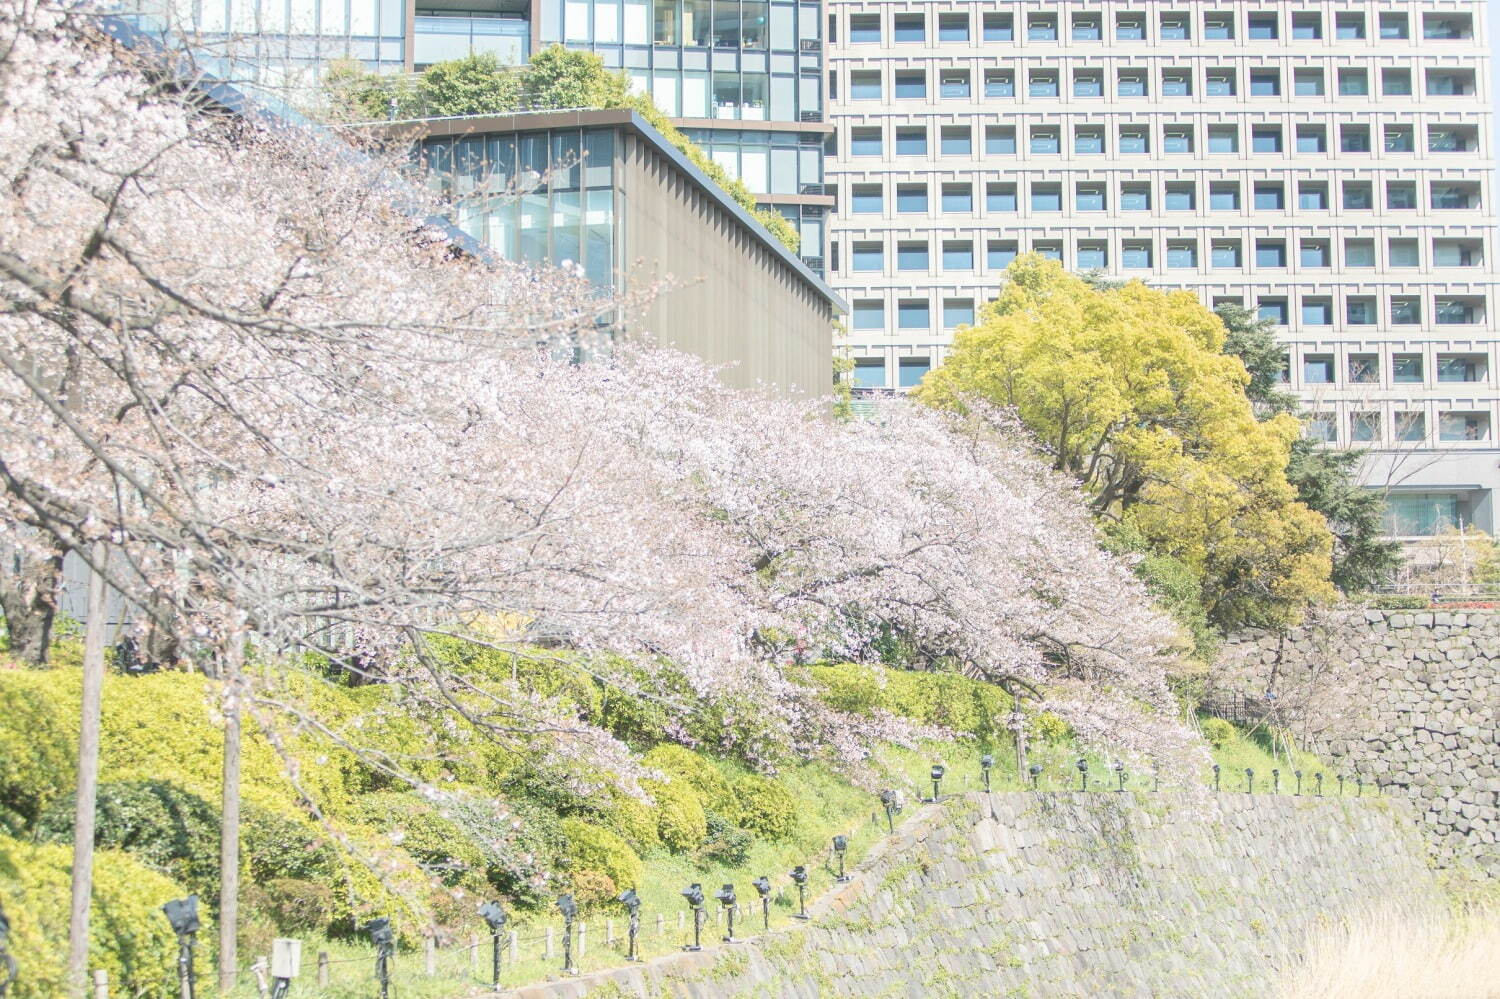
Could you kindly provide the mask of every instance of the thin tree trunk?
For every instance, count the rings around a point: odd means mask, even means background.
[[[11,653],[21,660],[40,665],[46,662],[52,629],[55,619],[59,586],[63,567],[63,553],[58,550],[40,558],[28,555],[18,546],[11,554],[14,560],[14,570],[0,586],[0,609],[4,614]]]
[[[75,999],[84,999],[87,988],[89,928],[97,794],[104,656],[106,589],[102,571],[106,554],[103,543],[95,543],[90,554],[95,569],[89,576],[84,656],[72,872],[68,964],[68,990]]]
[[[219,989],[226,994],[233,989],[237,978],[237,931],[239,892],[241,703],[239,686],[244,637],[238,628],[231,628],[227,636],[222,680],[224,687],[224,750],[222,780],[219,936]]]

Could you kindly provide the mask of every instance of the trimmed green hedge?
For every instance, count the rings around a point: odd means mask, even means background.
[[[811,665],[806,668],[809,678],[824,700],[835,708],[855,714],[868,716],[878,711],[984,738],[995,738],[1004,734],[1005,721],[1012,708],[1012,699],[996,686],[952,673],[921,672],[849,663]]]
[[[575,873],[583,871],[597,871],[609,877],[617,890],[639,887],[643,867],[640,859],[624,840],[606,829],[578,819],[565,819],[562,823],[562,831],[567,841],[571,870]]]
[[[777,780],[757,775],[747,775],[734,782],[734,791],[738,805],[739,824],[744,828],[772,839],[786,839],[795,833],[797,822],[797,808],[795,798]]]

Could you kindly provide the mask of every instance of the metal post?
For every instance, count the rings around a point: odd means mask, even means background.
[[[1297,770],[1293,772],[1296,782],[1294,796],[1300,796],[1302,788],[1303,771]]]
[[[381,944],[377,946],[376,969],[376,975],[379,985],[380,999],[389,999],[389,945]]]
[[[1032,763],[1029,768],[1029,773],[1034,793],[1039,792],[1039,779],[1042,772],[1042,768],[1040,764]]]
[[[1254,772],[1252,768],[1246,768],[1245,772],[1246,778],[1246,794],[1253,794],[1253,790]]]
[[[493,985],[498,988],[501,979],[502,961],[501,933],[497,931],[492,934],[491,977]]]
[[[638,909],[630,912],[628,930],[629,938],[627,960],[633,962],[639,961],[638,948],[639,914]]]
[[[182,999],[195,999],[195,979],[194,958],[195,934],[187,933],[179,935],[178,972],[179,994]],[[0,987],[0,995],[4,995],[4,989]]]
[[[1219,764],[1214,764],[1213,768],[1215,792],[1219,792],[1221,788],[1221,768]]]
[[[1315,792],[1317,796],[1321,797],[1323,794],[1323,775],[1320,771],[1315,773],[1316,790]]]
[[[763,918],[763,929],[769,931],[769,920],[770,902],[769,895],[761,899]]]
[[[1273,794],[1279,794],[1279,769],[1273,768],[1272,772],[1273,780]]]
[[[1338,788],[1338,793],[1341,798],[1344,794],[1344,789],[1345,777],[1341,774],[1337,776]]]
[[[695,951],[701,950],[701,932],[705,914],[702,906],[694,908],[693,913],[694,935],[694,943],[691,949]]]
[[[566,917],[563,933],[563,970],[565,974],[575,973],[572,950],[573,938],[573,924],[572,919]]]

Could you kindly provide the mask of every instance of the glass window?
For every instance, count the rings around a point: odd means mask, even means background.
[[[1073,96],[1078,97],[1101,97],[1103,93],[1103,81],[1102,72],[1095,70],[1075,70],[1073,74]]]
[[[1152,261],[1152,249],[1149,241],[1141,240],[1123,240],[1121,246],[1121,256],[1122,266],[1127,269],[1149,269],[1153,266]]]
[[[1325,240],[1315,240],[1305,239],[1300,242],[1300,253],[1299,258],[1300,266],[1307,268],[1327,268],[1331,266],[1331,253],[1329,243]]]
[[[1060,130],[1054,126],[1034,126],[1031,130],[1029,138],[1029,150],[1034,155],[1060,154]]]
[[[945,329],[953,329],[963,325],[973,325],[975,316],[974,305],[972,299],[945,299],[943,303],[943,325]]]
[[[1370,182],[1360,181],[1346,181],[1343,186],[1343,209],[1348,210],[1373,210],[1373,194]]]
[[[1389,96],[1400,96],[1413,94],[1410,71],[1405,69],[1384,69],[1381,74],[1382,82],[1382,94]]]
[[[1255,263],[1257,267],[1276,268],[1284,268],[1286,264],[1286,248],[1283,240],[1256,240],[1255,247]]]
[[[1074,143],[1074,153],[1080,155],[1104,154],[1104,132],[1101,127],[1091,126],[1077,126],[1075,130]]]
[[[1232,69],[1211,69],[1206,72],[1205,79],[1205,91],[1208,96],[1232,96],[1236,95],[1235,74]]]
[[[985,70],[985,97],[1015,97],[1014,73],[1007,70]]]
[[[1335,29],[1335,37],[1344,40],[1357,40],[1366,38],[1365,19],[1363,12],[1340,12],[1336,14]]]
[[[1101,212],[1106,210],[1106,199],[1104,185],[1097,183],[1079,183],[1076,187],[1075,207],[1077,211]]]
[[[1301,311],[1301,321],[1304,326],[1332,326],[1332,300],[1321,298],[1308,298],[1302,300]],[[1333,381],[1333,361],[1331,356],[1328,360],[1328,381]]]
[[[974,257],[972,241],[944,241],[942,245],[942,267],[944,271],[972,271],[974,267]]]
[[[987,41],[1010,41],[1014,39],[1013,16],[1008,13],[984,13],[983,18],[983,38]]]
[[[1164,200],[1165,211],[1193,211],[1196,207],[1196,192],[1195,185],[1190,182],[1173,182],[1166,185]]]
[[[1305,11],[1292,14],[1292,38],[1296,40],[1314,40],[1322,38],[1322,17],[1320,13],[1312,11]]]
[[[1304,435],[1306,439],[1318,442],[1329,443],[1336,443],[1336,418],[1334,414],[1322,413],[1315,413],[1306,417],[1304,424]]]
[[[884,304],[880,299],[871,300],[854,300],[852,318],[854,330],[880,330],[884,328]]]
[[[1430,39],[1451,40],[1472,38],[1472,22],[1468,15],[1452,15],[1444,13],[1423,15],[1423,37]]]
[[[1346,125],[1341,125],[1340,132],[1341,152],[1367,153],[1371,150],[1369,126],[1360,125]]]
[[[1394,210],[1413,210],[1417,208],[1417,199],[1415,182],[1407,181],[1389,181],[1387,185],[1387,208]]]
[[[1117,96],[1122,97],[1143,97],[1147,95],[1146,73],[1141,70],[1119,70],[1117,77]]]
[[[894,91],[896,99],[920,99],[926,97],[926,79],[925,72],[920,70],[910,71],[897,71],[894,76]]]
[[[1240,188],[1238,183],[1232,182],[1214,182],[1210,184],[1209,203],[1210,211],[1231,211],[1238,212],[1240,208]]]
[[[883,248],[879,242],[854,242],[852,248],[852,269],[856,272],[878,272],[883,270]]]
[[[849,42],[854,43],[877,43],[881,42],[880,20],[878,14],[851,14],[849,18]]]
[[[893,37],[896,42],[925,42],[925,17],[921,14],[898,14],[893,17]]]
[[[1373,239],[1362,239],[1350,238],[1345,240],[1345,266],[1352,268],[1372,268],[1376,265],[1375,256],[1375,247]]]
[[[1107,244],[1101,241],[1081,241],[1077,248],[1077,268],[1084,271],[1105,269],[1108,265]]]
[[[1237,240],[1214,240],[1211,244],[1211,250],[1210,265],[1215,268],[1230,268],[1237,269],[1241,267],[1241,243]]]
[[[909,388],[918,386],[929,371],[932,364],[928,358],[901,358],[898,367],[899,376],[898,385],[903,388]]]
[[[1384,147],[1386,152],[1411,152],[1415,151],[1414,131],[1411,125],[1385,125],[1383,132]]]
[[[1462,382],[1469,383],[1484,381],[1485,363],[1483,356],[1469,355],[1447,355],[1439,354],[1436,365],[1438,382]]]
[[[1325,211],[1329,208],[1327,184],[1321,182],[1304,182],[1299,184],[1298,191],[1298,208],[1307,211]]]
[[[1352,326],[1376,325],[1378,310],[1374,299],[1365,297],[1357,297],[1346,300],[1346,324]],[[1370,381],[1378,380],[1372,377]],[[1353,363],[1351,359],[1351,372]]]
[[[1142,154],[1149,153],[1149,133],[1145,128],[1136,126],[1121,127],[1119,135],[1119,151],[1123,154]]]
[[[917,125],[916,127],[898,127],[896,131],[896,155],[926,155],[927,149],[926,129]]]
[[[1039,41],[1058,40],[1058,30],[1057,15],[1050,13],[1039,13],[1033,12],[1026,15],[1027,34],[1028,40]]]
[[[879,127],[860,127],[851,129],[850,148],[851,155],[858,156],[878,156],[882,154],[882,142],[881,131]]]
[[[1419,246],[1415,239],[1403,238],[1390,238],[1388,242],[1388,258],[1389,266],[1394,267],[1411,268],[1420,266]]]
[[[1257,315],[1259,319],[1270,322],[1275,325],[1288,325],[1288,302],[1284,299],[1263,299],[1258,302],[1257,309]]]
[[[879,214],[883,212],[883,197],[881,188],[879,184],[858,184],[851,187],[851,209],[854,214]]]
[[[1141,40],[1145,38],[1145,15],[1134,13],[1120,13],[1116,15],[1115,26],[1116,38],[1120,40]]]
[[[881,81],[879,71],[865,71],[851,71],[850,76],[849,92],[851,100],[880,100],[882,95]]]
[[[1238,128],[1234,125],[1209,125],[1207,140],[1209,153],[1234,153],[1238,151]]]
[[[1254,126],[1252,130],[1252,151],[1262,153],[1277,153],[1282,151],[1282,132],[1280,126]]]
[[[883,359],[873,358],[860,358],[855,361],[853,384],[855,388],[872,388],[876,389],[886,387],[885,364]]]
[[[1071,37],[1073,41],[1097,41],[1102,39],[1102,19],[1098,13],[1082,13],[1076,12],[1072,14],[1071,27]]]
[[[954,99],[967,98],[971,96],[970,83],[970,76],[967,70],[958,70],[949,69],[940,71],[940,96],[945,99]]]
[[[1062,245],[1060,241],[1039,241],[1033,243],[1032,251],[1045,259],[1061,262],[1063,258],[1062,251]]]
[[[944,13],[939,15],[939,40],[946,42],[969,42],[969,16],[965,13]]]
[[[1379,356],[1375,354],[1350,354],[1348,358],[1349,382],[1360,384],[1373,384],[1379,382]]]
[[[1385,523],[1386,533],[1394,537],[1432,537],[1457,528],[1465,519],[1457,493],[1425,493],[1392,491],[1386,498]],[[1410,437],[1399,434],[1402,428],[1398,426],[1398,434],[1404,440],[1423,440],[1425,433]],[[1422,414],[1400,414],[1420,417]]]
[[[968,214],[973,212],[973,189],[970,183],[945,183],[942,187],[941,199],[942,211],[946,213],[955,213]]]
[[[1159,18],[1160,39],[1165,40],[1188,40],[1191,36],[1189,16],[1185,13],[1177,13],[1163,12]]]
[[[1017,152],[1016,135],[1014,127],[1008,126],[986,126],[986,152],[993,154],[1013,154]]]
[[[1405,39],[1409,37],[1407,14],[1399,12],[1386,12],[1379,15],[1379,37],[1386,40]]]
[[[1018,199],[1016,185],[1012,183],[991,183],[986,186],[986,208],[989,213],[1015,213],[1018,209]]]
[[[940,146],[942,155],[959,155],[966,156],[972,154],[972,136],[971,129],[966,125],[959,126],[942,126],[940,134]]]
[[[1003,270],[1018,256],[1018,249],[1015,241],[989,241],[987,245],[987,267],[992,270]]]
[[[1249,77],[1249,92],[1251,96],[1276,96],[1280,94],[1280,73],[1276,70],[1251,70]]]
[[[1162,95],[1170,97],[1190,96],[1192,92],[1190,70],[1162,70]]]
[[[1434,320],[1437,325],[1465,325],[1474,323],[1476,319],[1476,308],[1469,300],[1457,299],[1437,298],[1434,303]]]
[[[1341,68],[1338,72],[1338,80],[1339,94],[1346,96],[1360,96],[1369,94],[1369,83],[1367,71],[1363,69]]]
[[[1322,96],[1325,92],[1324,72],[1320,69],[1299,69],[1294,72],[1294,96]]]
[[[928,201],[927,186],[923,184],[899,184],[897,188],[896,207],[898,213],[912,213],[925,214],[928,210]]]
[[[900,242],[897,248],[897,271],[926,271],[930,267],[928,243],[924,242]]]
[[[1150,189],[1148,184],[1137,182],[1121,183],[1120,192],[1120,211],[1150,211],[1151,206]]]
[[[1361,411],[1352,413],[1350,419],[1351,441],[1358,443],[1376,442],[1380,440],[1380,417],[1378,412]]]
[[[1283,186],[1278,183],[1257,183],[1254,187],[1254,207],[1258,210],[1280,211],[1285,207]]]
[[[1400,440],[1406,442],[1422,442],[1426,440],[1425,417],[1424,413],[1414,411],[1396,412],[1395,417],[1396,436]]]
[[[1418,298],[1408,296],[1392,297],[1390,306],[1391,324],[1396,325],[1418,325],[1421,321],[1421,306]]]
[[[1232,12],[1224,11],[1222,12],[1207,12],[1204,16],[1204,38],[1210,40],[1229,40],[1234,38],[1234,16]]]
[[[1326,151],[1326,129],[1320,125],[1298,125],[1296,133],[1296,150],[1300,152],[1321,153]]]
[[[1062,208],[1062,202],[1061,185],[1053,183],[1033,183],[1031,190],[1031,211],[1037,213],[1061,212]]]
[[[1028,95],[1032,97],[1059,97],[1058,80],[1058,75],[1056,71],[1048,70],[1031,70],[1028,76]]]
[[[1259,40],[1273,40],[1279,37],[1279,28],[1277,15],[1273,13],[1250,13],[1247,18],[1247,34],[1250,39]]]
[[[927,330],[931,329],[930,306],[926,300],[905,299],[898,302],[898,328]]]
[[[1193,152],[1194,147],[1191,126],[1172,125],[1164,128],[1163,137],[1163,151],[1167,153],[1185,154]]]
[[[1191,241],[1175,240],[1169,240],[1166,249],[1166,266],[1170,269],[1195,269],[1197,265],[1197,244]]]

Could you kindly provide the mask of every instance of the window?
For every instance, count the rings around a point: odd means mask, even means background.
[[[907,213],[926,214],[928,210],[928,190],[926,184],[897,184],[896,209],[898,213]]]
[[[975,317],[973,301],[969,299],[945,299],[943,305],[943,328],[948,329],[953,329],[961,325],[972,325]]]
[[[1471,130],[1462,128],[1448,128],[1429,126],[1428,133],[1428,150],[1432,152],[1446,152],[1469,151],[1471,147],[1470,137],[1474,134]]]
[[[986,153],[995,154],[1013,154],[1017,153],[1016,135],[1014,127],[1008,126],[987,126],[985,131],[986,141]]]
[[[1274,299],[1261,299],[1257,305],[1257,317],[1262,320],[1269,321],[1275,325],[1287,325],[1289,312],[1287,300],[1279,298]]]
[[[985,97],[1015,97],[1015,81],[1013,72],[1006,70],[986,70],[984,78],[985,92]]]
[[[984,13],[983,18],[983,40],[988,41],[1009,41],[1014,40],[1013,16],[1008,13]]]
[[[1209,12],[1204,15],[1204,23],[1203,38],[1210,40],[1229,40],[1234,38],[1234,15],[1230,12]]]
[[[927,152],[927,138],[925,128],[920,126],[908,126],[896,128],[895,151],[897,155],[918,155],[925,156]]]
[[[1102,72],[1097,70],[1080,70],[1073,71],[1073,96],[1078,97],[1103,97],[1103,81]]]
[[[1429,69],[1426,75],[1426,91],[1429,95],[1440,96],[1458,96],[1471,95],[1475,92],[1472,71],[1441,71]]]
[[[1332,384],[1335,380],[1335,364],[1333,355],[1323,354],[1306,354],[1303,359],[1303,384]]]
[[[928,243],[919,241],[897,243],[897,271],[927,271],[930,266]]]
[[[1147,96],[1146,72],[1142,70],[1127,70],[1123,69],[1118,71],[1117,78],[1117,96],[1122,97],[1142,97]]]
[[[1475,323],[1478,311],[1472,300],[1460,299],[1437,298],[1434,303],[1434,322],[1439,325],[1465,325]]]
[[[1407,39],[1409,35],[1407,14],[1398,12],[1380,13],[1379,20],[1379,37],[1384,40]]]
[[[1015,183],[991,183],[986,186],[986,208],[989,213],[1015,213],[1018,209],[1018,197]]]
[[[855,361],[853,384],[855,388],[872,388],[877,389],[886,387],[885,364],[883,359],[873,358],[860,358]]]
[[[1336,443],[1336,418],[1334,414],[1328,413],[1315,413],[1307,416],[1304,425],[1304,437],[1312,441],[1326,443]]]
[[[1325,126],[1319,125],[1298,125],[1296,131],[1296,151],[1300,153],[1321,153],[1327,150],[1327,139]]]
[[[1152,249],[1150,241],[1144,240],[1127,239],[1122,241],[1121,248],[1121,254],[1122,266],[1126,269],[1149,269],[1153,266],[1152,261]]]
[[[972,133],[970,128],[966,125],[958,126],[943,126],[940,131],[940,150],[942,155],[963,156],[972,155]]]
[[[930,370],[931,364],[929,358],[900,358],[898,369],[898,386],[904,388],[910,388],[918,386]]]
[[[1208,152],[1213,153],[1238,153],[1238,127],[1234,125],[1209,125],[1207,136]]]
[[[1378,311],[1376,302],[1373,298],[1365,297],[1351,297],[1346,302],[1346,324],[1352,326],[1376,325]]]
[[[1421,321],[1421,311],[1420,300],[1413,296],[1399,296],[1391,298],[1390,321],[1393,325],[1418,325]]]
[[[1276,240],[1258,239],[1255,243],[1255,266],[1265,268],[1284,268],[1286,264],[1286,248],[1284,240]]]
[[[1382,94],[1389,96],[1400,96],[1413,94],[1410,71],[1405,69],[1383,69],[1381,74],[1382,84]]]
[[[1031,209],[1033,213],[1039,213],[1058,212],[1062,211],[1062,200],[1061,185],[1056,183],[1034,183],[1031,188]]]
[[[1378,442],[1380,438],[1380,416],[1378,412],[1363,411],[1350,414],[1351,441],[1358,443]]]
[[[1241,265],[1241,243],[1237,240],[1212,240],[1211,245],[1210,265],[1214,268],[1221,269],[1226,268],[1239,269]]]
[[[1464,209],[1477,206],[1477,200],[1472,200],[1466,188],[1449,186],[1440,186],[1434,182],[1431,189],[1432,205],[1433,209]]]
[[[1048,70],[1031,70],[1028,76],[1028,95],[1032,97],[1059,97],[1058,75],[1056,71]]]
[[[1211,182],[1209,189],[1209,207],[1211,211],[1229,211],[1238,212],[1240,208],[1240,185],[1236,182]]]
[[[1286,196],[1280,183],[1256,183],[1256,211],[1280,211],[1287,207]]]
[[[1076,126],[1074,136],[1074,151],[1076,155],[1086,155],[1101,154],[1105,152],[1103,128],[1098,126]]]
[[[1451,40],[1472,38],[1472,23],[1469,15],[1440,13],[1440,14],[1423,14],[1423,37],[1428,39]]]
[[[850,153],[854,156],[878,156],[882,154],[882,139],[880,127],[859,127],[851,129],[850,136]]]
[[[1297,69],[1294,73],[1294,96],[1322,96],[1325,92],[1325,83],[1324,74],[1321,69]]]
[[[1458,382],[1471,383],[1484,381],[1485,361],[1483,355],[1461,355],[1439,354],[1436,361],[1437,382]]]
[[[1082,271],[1106,269],[1108,265],[1108,259],[1107,244],[1102,241],[1080,241],[1077,248],[1077,268]]]
[[[1282,151],[1282,132],[1280,126],[1262,126],[1252,127],[1252,151],[1260,153],[1278,153]]]
[[[942,245],[942,267],[944,271],[972,271],[974,267],[974,255],[972,242],[965,240],[963,241],[944,241]]]
[[[1164,127],[1163,136],[1163,151],[1172,154],[1185,154],[1192,153],[1194,148],[1192,125],[1170,125]]]
[[[1301,321],[1303,326],[1332,326],[1333,307],[1331,299],[1325,298],[1303,298],[1301,306]],[[1328,378],[1332,381],[1332,361],[1330,357]]]
[[[898,328],[903,329],[929,330],[931,328],[930,305],[926,299],[905,299],[898,302]]]
[[[881,188],[879,184],[858,184],[851,187],[851,211],[856,214],[880,214],[883,210],[883,197]]]
[[[1259,40],[1273,40],[1279,38],[1279,28],[1277,15],[1273,13],[1250,13],[1247,18],[1247,34],[1250,39]]]
[[[1372,187],[1371,183],[1366,181],[1346,181],[1343,185],[1343,209],[1348,210],[1370,210],[1374,208]]]
[[[1295,40],[1316,40],[1322,38],[1322,17],[1317,11],[1296,12],[1292,15],[1291,30],[1291,37]]]
[[[1191,71],[1184,69],[1163,69],[1162,74],[1162,87],[1161,92],[1163,96],[1174,97],[1190,96],[1192,92],[1191,82],[1192,78]]]
[[[1227,68],[1207,70],[1205,76],[1205,91],[1208,96],[1234,96],[1236,92],[1236,79],[1234,70]]]
[[[1369,153],[1371,148],[1369,127],[1364,125],[1351,125],[1345,124],[1340,127],[1340,147],[1342,152],[1363,153]]]
[[[1360,96],[1369,94],[1369,85],[1367,72],[1363,69],[1346,69],[1338,69],[1338,82],[1339,94],[1345,96]]]
[[[1478,266],[1483,261],[1482,246],[1479,242],[1463,243],[1451,240],[1435,240],[1433,244],[1433,265],[1439,267],[1469,267]]]
[[[1385,152],[1413,152],[1415,148],[1414,131],[1411,125],[1385,125],[1383,132],[1383,139]]]
[[[1133,13],[1121,13],[1116,15],[1115,24],[1115,35],[1118,40],[1143,40],[1145,36],[1145,18],[1143,14]]]
[[[851,71],[850,78],[849,94],[851,100],[881,100],[881,83],[879,71]]]
[[[1084,13],[1076,12],[1072,15],[1071,24],[1071,37],[1073,41],[1098,41],[1102,39],[1102,17],[1096,13]]]
[[[1197,243],[1190,240],[1168,240],[1166,247],[1166,266],[1170,269],[1197,269]]]
[[[939,27],[939,40],[945,42],[969,42],[969,16],[965,13],[944,13],[939,15],[938,21]]]
[[[940,97],[946,99],[964,99],[971,97],[970,80],[970,73],[966,70],[955,70],[949,69],[940,71]]]
[[[1476,412],[1447,412],[1438,414],[1439,440],[1446,442],[1487,441],[1490,437],[1490,422],[1487,414]]]
[[[1392,267],[1411,268],[1418,267],[1420,263],[1418,242],[1414,239],[1404,238],[1390,238],[1388,242],[1388,264]]]
[[[1038,240],[1032,244],[1032,251],[1046,259],[1061,262],[1063,258],[1062,242],[1053,240]]]
[[[1320,239],[1305,239],[1300,242],[1299,249],[1299,265],[1304,268],[1327,268],[1331,266],[1331,249],[1328,241]]]
[[[894,94],[897,99],[920,99],[926,97],[926,79],[925,72],[921,70],[898,71],[894,75]]]
[[[1393,210],[1412,210],[1417,208],[1417,198],[1415,182],[1409,181],[1388,181],[1387,186],[1387,208]]]
[[[852,248],[852,269],[856,272],[879,272],[883,270],[883,250],[880,242],[854,242]]]
[[[1196,207],[1196,186],[1191,182],[1170,182],[1166,184],[1164,195],[1164,207],[1166,211],[1194,211]]]
[[[1328,211],[1329,201],[1327,184],[1323,182],[1301,182],[1298,187],[1298,206],[1300,210],[1311,211]]]
[[[849,42],[854,43],[879,43],[881,39],[880,23],[878,14],[851,14],[849,20]]]
[[[898,14],[893,17],[893,36],[895,42],[925,42],[925,22],[923,14]]]
[[[1348,379],[1351,383],[1362,384],[1374,384],[1379,382],[1379,356],[1375,354],[1355,354],[1351,353],[1348,357]]]
[[[1005,269],[1018,255],[1017,243],[1013,241],[996,241],[992,240],[987,243],[987,267],[991,270],[996,271]]]
[[[882,330],[884,326],[884,303],[876,298],[868,300],[854,300],[852,313],[853,328],[857,330]]]
[[[1060,153],[1060,129],[1055,126],[1032,126],[1029,137],[1029,152],[1034,155],[1047,155]]]
[[[1249,75],[1249,92],[1251,96],[1278,96],[1280,92],[1280,73],[1276,70],[1252,70]]]
[[[1395,414],[1395,426],[1397,438],[1404,442],[1422,442],[1426,441],[1425,414],[1417,411],[1403,411]],[[1406,499],[1398,494],[1392,494],[1387,503],[1401,499]]]
[[[1106,199],[1104,185],[1097,183],[1080,183],[1076,185],[1075,202],[1076,211],[1101,212],[1106,210]]]
[[[1027,32],[1027,39],[1034,41],[1054,41],[1058,39],[1058,24],[1056,14],[1048,13],[1034,13],[1028,13],[1026,18]]]
[[[1343,40],[1359,40],[1366,38],[1365,18],[1362,12],[1338,12],[1335,18],[1335,38]]]
[[[1123,154],[1142,154],[1149,153],[1149,132],[1145,127],[1137,126],[1121,126],[1119,134],[1119,152]]]
[[[941,190],[941,206],[944,213],[970,214],[973,210],[973,189],[970,183],[943,183]]]
[[[1150,189],[1149,184],[1141,182],[1123,182],[1120,186],[1120,211],[1150,211],[1151,207]]]

